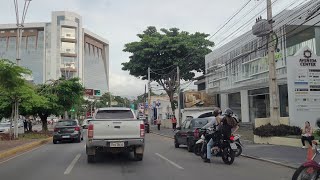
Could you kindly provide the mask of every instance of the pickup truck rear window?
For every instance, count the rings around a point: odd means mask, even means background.
[[[77,124],[77,122],[75,121],[59,121],[57,124],[57,126],[76,126]]]
[[[130,119],[134,118],[134,116],[131,110],[99,110],[96,114],[95,119]]]

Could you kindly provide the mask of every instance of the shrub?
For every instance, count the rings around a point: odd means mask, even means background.
[[[301,135],[302,133],[302,131],[300,127],[294,126],[282,125],[284,124],[274,126],[270,124],[267,124],[254,129],[254,135],[257,135],[261,137],[281,136],[296,135]]]

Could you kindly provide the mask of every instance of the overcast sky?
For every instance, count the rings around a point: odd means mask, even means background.
[[[158,29],[176,27],[186,31],[195,32],[197,31],[212,34],[231,16],[249,0],[151,0],[32,0],[29,9],[25,22],[47,22],[51,20],[51,11],[72,11],[77,13],[82,16],[84,27],[110,41],[110,84],[111,92],[118,95],[134,96],[143,93],[145,82],[129,75],[129,73],[121,70],[121,63],[129,60],[129,54],[122,51],[125,43],[138,40],[136,34],[141,33],[148,26],[156,26]],[[15,23],[14,5],[12,0],[1,0],[0,10],[2,15],[0,17],[0,23]],[[262,9],[266,6],[264,2],[253,0],[248,6],[247,11],[256,5],[261,4],[250,13],[253,13]],[[285,6],[281,3],[287,4],[295,0],[279,0],[279,7]],[[213,40],[223,39],[223,34],[218,37],[214,37]],[[24,0],[18,0],[21,7]],[[242,19],[237,20],[242,22]]]

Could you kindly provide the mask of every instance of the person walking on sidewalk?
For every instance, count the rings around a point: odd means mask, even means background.
[[[29,128],[29,132],[32,132],[32,123],[31,118],[28,123]]]
[[[24,132],[26,133],[28,130],[28,122],[25,118],[23,122],[24,126]]]
[[[162,120],[158,119],[156,121],[158,130],[160,131],[161,121]]]
[[[174,132],[176,130],[177,120],[175,116],[174,114],[171,120],[172,120],[172,128]]]
[[[314,140],[314,136],[312,136],[313,132],[313,130],[311,126],[310,127],[310,122],[308,121],[305,122],[305,126],[302,130],[302,134],[303,133],[301,138],[302,146],[303,144],[302,148],[306,148],[305,145],[305,141],[308,141],[309,145],[312,146],[312,140]]]

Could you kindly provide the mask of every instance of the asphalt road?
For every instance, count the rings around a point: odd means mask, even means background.
[[[42,146],[32,151],[5,162],[0,162],[0,179],[27,180],[89,180],[99,180],[103,179],[124,180],[139,180],[143,179],[150,180],[169,180],[182,179],[186,180],[205,179],[217,179],[258,180],[275,180],[290,179],[293,173],[293,170],[280,166],[241,157],[236,159],[233,165],[225,165],[220,158],[214,158],[211,164],[203,163],[200,158],[191,153],[187,152],[185,148],[174,149],[172,139],[167,138],[147,133],[144,160],[140,162],[133,161],[131,154],[109,155],[102,155],[100,161],[94,164],[87,164],[85,149],[85,143],[68,143],[55,145],[51,143]]]

